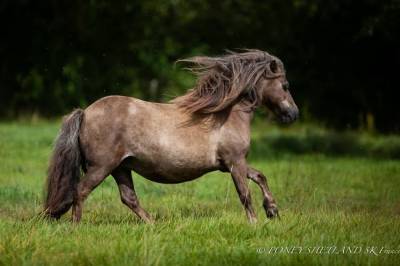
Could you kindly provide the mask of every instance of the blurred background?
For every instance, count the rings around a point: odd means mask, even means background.
[[[173,63],[178,59],[194,55],[218,55],[224,53],[225,49],[255,48],[267,51],[281,58],[285,64],[293,95],[301,110],[301,120],[314,122],[337,129],[360,129],[376,132],[392,133],[400,131],[399,90],[397,80],[400,63],[400,0],[372,0],[358,1],[336,0],[280,0],[260,1],[238,0],[195,0],[191,1],[173,0],[121,1],[34,0],[1,0],[0,5],[1,34],[0,49],[0,117],[5,120],[28,116],[55,117],[70,111],[73,107],[84,107],[101,97],[113,94],[127,95],[153,101],[166,101],[182,93],[193,85],[194,78]]]

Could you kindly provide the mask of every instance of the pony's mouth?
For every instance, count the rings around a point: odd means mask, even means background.
[[[297,109],[293,109],[295,110],[289,110],[283,114],[279,115],[278,118],[279,122],[283,123],[284,124],[288,124],[293,122],[298,119],[299,113]]]
[[[288,116],[282,116],[278,119],[280,123],[284,124],[288,124],[293,122],[297,119],[294,119]]]

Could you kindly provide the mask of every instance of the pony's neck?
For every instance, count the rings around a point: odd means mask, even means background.
[[[245,104],[241,103],[236,103],[238,104],[233,105],[230,111],[230,115],[228,115],[237,121],[237,122],[244,126],[250,127],[251,122],[254,114],[254,110],[253,109],[249,109]]]
[[[197,125],[201,124],[205,128],[218,128],[222,127],[227,123],[233,123],[242,127],[250,127],[250,124],[253,117],[254,110],[249,108],[244,103],[237,102],[237,103],[219,112],[214,113],[205,115],[191,114],[188,118],[183,124],[187,126]]]

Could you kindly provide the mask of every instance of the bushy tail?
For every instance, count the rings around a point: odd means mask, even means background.
[[[82,160],[79,143],[79,135],[80,127],[83,117],[84,111],[81,109],[75,109],[72,113],[65,117],[63,122],[62,127],[56,140],[52,156],[49,163],[47,182],[47,195],[45,200],[44,213],[49,216],[57,219],[63,214],[68,211],[73,203],[75,189],[80,177],[80,168]]]

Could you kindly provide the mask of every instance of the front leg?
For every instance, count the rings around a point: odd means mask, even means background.
[[[253,209],[251,201],[251,196],[249,188],[246,179],[248,168],[246,161],[243,159],[236,163],[232,163],[230,167],[230,171],[237,191],[241,202],[245,208],[246,214],[250,223],[256,223],[257,221],[256,215]]]
[[[263,206],[266,212],[267,217],[271,219],[275,217],[279,217],[279,214],[278,209],[276,203],[268,186],[266,177],[259,171],[250,167],[249,166],[247,173],[247,177],[254,181],[260,188],[263,194]]]

